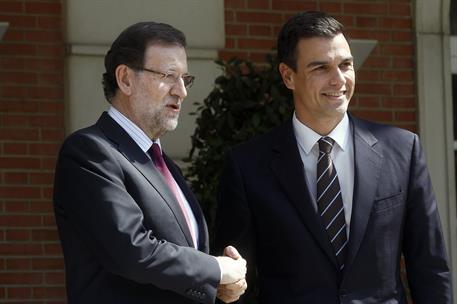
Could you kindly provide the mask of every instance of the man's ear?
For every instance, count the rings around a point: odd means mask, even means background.
[[[289,66],[284,63],[280,63],[278,68],[284,83],[286,87],[292,90],[294,90],[295,87],[294,82],[294,72]]]
[[[117,67],[115,71],[116,80],[119,88],[122,93],[128,96],[130,96],[132,92],[133,74],[133,70],[132,70],[127,66],[123,64],[122,64],[118,66]]]

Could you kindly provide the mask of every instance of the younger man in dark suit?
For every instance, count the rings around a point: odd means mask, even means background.
[[[218,208],[216,242],[219,247],[234,243],[248,262],[248,283],[256,279],[260,294],[260,303],[267,304],[285,303],[290,304],[316,303],[323,304],[348,303],[406,303],[406,295],[400,279],[400,261],[402,252],[405,258],[409,284],[414,303],[433,303],[448,304],[452,302],[450,275],[437,207],[424,156],[417,135],[407,131],[358,119],[347,113],[347,108],[354,91],[355,77],[352,54],[341,25],[338,21],[322,12],[303,12],[292,17],[281,30],[278,40],[279,71],[286,86],[292,91],[295,110],[293,117],[282,126],[235,148],[228,154],[221,182]]]
[[[60,153],[56,170],[54,195],[55,213],[65,259],[68,302],[84,304],[153,304],[214,303],[216,295],[225,302],[235,301],[244,291],[246,263],[233,247],[227,247],[223,257],[208,256],[208,235],[206,223],[198,203],[183,178],[177,166],[161,151],[160,136],[176,127],[181,105],[194,79],[187,71],[186,42],[183,33],[166,24],[143,22],[132,25],[120,34],[105,57],[106,72],[103,76],[104,93],[111,106],[93,126],[76,132],[65,140]]]

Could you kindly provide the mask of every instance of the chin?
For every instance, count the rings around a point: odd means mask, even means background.
[[[172,131],[176,129],[178,125],[178,119],[174,119],[167,121],[165,124],[165,129],[168,131]]]
[[[343,114],[347,112],[348,107],[347,106],[343,106],[336,109],[337,114],[338,113]]]
[[[346,100],[340,104],[336,107],[336,111],[340,113],[344,113],[347,112],[348,106],[349,104],[348,100]]]

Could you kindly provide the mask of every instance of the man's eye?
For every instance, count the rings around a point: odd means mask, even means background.
[[[327,66],[319,66],[315,68],[315,70],[320,71],[322,71],[327,70]]]
[[[171,81],[174,81],[179,78],[172,74],[166,74],[165,77],[166,78]]]
[[[350,68],[354,65],[353,64],[352,62],[344,62],[342,65],[341,63],[341,67],[346,68]]]

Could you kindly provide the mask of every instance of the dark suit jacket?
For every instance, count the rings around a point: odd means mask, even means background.
[[[346,265],[342,274],[338,269],[338,264],[305,181],[304,168],[299,153],[291,121],[267,134],[234,148],[227,156],[225,169],[221,180],[217,220],[216,247],[220,249],[229,244],[234,245],[247,260],[251,286],[256,270],[261,303],[282,303],[293,304],[316,303],[320,304],[349,303],[405,303],[405,292],[400,279],[400,262],[402,252],[405,258],[409,284],[415,304],[426,303],[451,303],[451,291],[450,276],[437,208],[424,156],[418,138],[415,134],[398,128],[371,123],[350,117],[353,128],[355,168],[353,205]]]
[[[216,260],[203,252],[208,252],[208,234],[205,221],[197,201],[187,186],[177,167],[165,156],[166,163],[190,204],[199,224],[200,251],[191,247],[192,239],[184,217],[176,200],[150,159],[118,124],[105,112],[94,126],[78,131],[67,138],[61,149],[56,170],[54,196],[55,214],[65,259],[68,303],[91,303],[104,304],[123,303],[128,304],[213,303],[220,278],[220,271]]]

